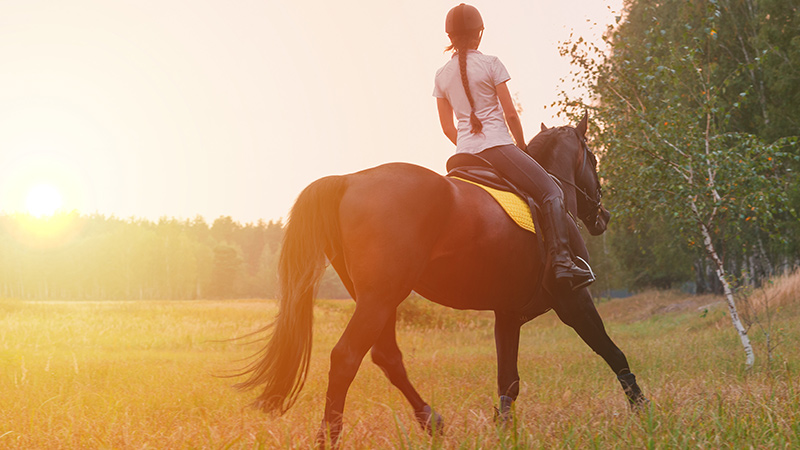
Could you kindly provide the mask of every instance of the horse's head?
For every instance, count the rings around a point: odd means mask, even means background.
[[[586,144],[586,134],[588,122],[588,114],[584,117],[576,127],[567,126],[548,128],[542,123],[542,131],[529,142],[526,151],[532,156],[550,173],[561,181],[567,206],[586,226],[591,235],[600,235],[606,230],[611,214],[601,203],[602,193],[598,175],[596,157]]]

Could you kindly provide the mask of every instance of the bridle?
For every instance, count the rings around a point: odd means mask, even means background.
[[[593,206],[585,216],[579,218],[585,223],[593,223],[597,226],[602,208],[601,200],[602,196],[601,188],[598,180],[597,191],[597,199],[593,198],[584,190],[571,181],[565,180],[555,174],[550,174],[562,183],[571,186],[579,193]],[[588,157],[593,156],[586,142],[585,138],[579,135],[575,128],[569,127],[573,132],[580,143],[583,151],[583,157],[580,166],[580,170],[575,170],[575,174],[582,174],[585,169]],[[578,164],[575,165],[577,169]]]

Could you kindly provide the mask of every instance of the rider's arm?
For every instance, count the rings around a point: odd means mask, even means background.
[[[444,133],[451,142],[455,145],[457,144],[457,130],[454,123],[453,109],[448,100],[444,98],[437,98],[437,107],[441,126]]]
[[[504,112],[505,118],[511,133],[518,147],[524,150],[526,144],[524,138],[523,130],[519,116],[514,105],[508,88],[505,82],[496,85],[496,91]]]

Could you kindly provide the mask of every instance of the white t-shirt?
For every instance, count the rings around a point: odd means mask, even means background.
[[[475,106],[475,112],[483,126],[482,133],[471,134],[470,116],[471,110],[462,82],[458,60],[458,56],[454,54],[450,61],[436,72],[433,96],[448,100],[454,111],[457,121],[457,147],[456,152],[477,153],[485,149],[501,145],[513,144],[496,91],[496,86],[509,80],[510,76],[501,61],[496,57],[483,54],[476,50],[468,50],[467,55],[467,75],[471,92]]]

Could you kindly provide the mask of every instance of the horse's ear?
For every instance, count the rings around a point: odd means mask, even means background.
[[[585,138],[586,133],[588,124],[588,112],[585,112],[584,116],[576,128],[576,130],[581,137]]]
[[[549,128],[543,123],[541,123],[541,131],[545,131]]]

